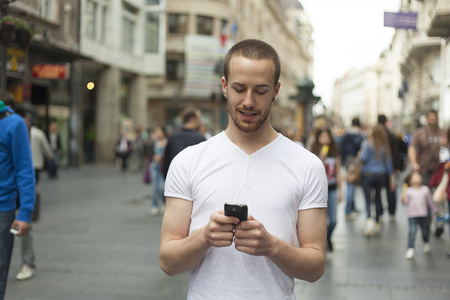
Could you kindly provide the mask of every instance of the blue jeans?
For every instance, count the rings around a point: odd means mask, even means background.
[[[424,244],[429,242],[429,230],[428,217],[410,217],[409,220],[409,225],[408,244],[408,248],[414,248],[415,243],[415,239],[417,232],[417,225],[419,225],[421,229]]]
[[[354,184],[350,183],[347,182],[346,197],[346,201],[345,214],[347,215],[351,213],[351,212],[355,210],[354,200],[355,186]]]
[[[333,231],[337,223],[337,189],[330,189],[332,190],[328,190],[328,198],[327,205],[328,203],[327,212],[327,239],[329,240],[331,237]]]
[[[374,198],[376,212],[375,219],[377,223],[381,215],[382,215],[383,211],[381,200],[381,190],[383,186],[384,188],[385,182],[385,174],[379,173],[381,174],[371,173],[362,173],[362,184],[365,196],[366,204],[366,208],[367,218],[372,217],[371,211],[372,197],[372,191],[376,192],[375,193]]]
[[[12,224],[15,218],[15,212],[13,209],[12,211],[0,212],[0,300],[3,300],[5,295],[6,287],[7,280],[14,242],[14,235],[9,232]]]

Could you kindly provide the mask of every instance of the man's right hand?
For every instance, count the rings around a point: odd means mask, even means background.
[[[234,231],[236,227],[240,220],[235,217],[229,217],[224,215],[224,210],[220,210],[212,214],[208,223],[206,226],[205,231],[206,241],[211,245],[215,247],[226,247],[231,245],[233,241],[234,235]]]

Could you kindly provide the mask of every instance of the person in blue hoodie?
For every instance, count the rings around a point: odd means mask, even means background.
[[[1,93],[0,98],[6,101],[0,101],[0,300],[4,300],[9,269],[14,241],[14,236],[9,229],[17,229],[19,237],[27,234],[30,228],[31,216],[34,207],[35,197],[35,180],[28,128],[22,117],[14,113],[14,111],[4,103],[13,99],[8,93]],[[16,217],[16,200],[19,192],[20,196],[20,204],[18,212]]]

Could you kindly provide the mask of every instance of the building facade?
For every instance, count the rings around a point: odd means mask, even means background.
[[[161,77],[165,72],[165,0],[81,0],[80,5],[80,53],[85,59],[79,61],[78,67],[81,74],[81,96],[82,100],[78,105],[79,116],[76,120],[85,136],[81,144],[95,148],[85,149],[84,157],[105,163],[113,161],[115,144],[121,134],[133,135],[133,131],[137,128],[147,128],[149,121],[147,102],[147,80],[151,77]]]
[[[254,38],[263,40],[274,46],[281,56],[282,72],[280,79],[282,87],[271,114],[272,122],[277,128],[282,128],[295,126],[296,103],[290,100],[290,96],[297,93],[295,81],[311,74],[312,68],[312,51],[311,28],[299,1],[213,0],[204,1],[194,0],[188,2],[180,0],[167,0],[166,72],[165,76],[151,78],[149,82],[148,97],[148,112],[151,127],[158,125],[167,125],[172,128],[179,125],[178,113],[188,106],[197,106],[202,112],[204,121],[211,132],[216,133],[224,129],[228,122],[226,102],[221,93],[222,60],[225,53],[235,43],[246,38]]]
[[[21,104],[26,111],[26,115],[33,120],[34,125],[46,131],[50,122],[57,122],[61,140],[62,152],[60,158],[60,165],[64,166],[70,164],[77,152],[71,150],[70,146],[72,139],[77,137],[77,133],[71,134],[70,123],[72,115],[72,104],[80,100],[79,95],[75,92],[80,89],[77,84],[79,76],[73,69],[74,63],[80,59],[79,48],[79,1],[73,0],[62,1],[56,0],[24,0],[10,3],[7,9],[7,16],[16,17],[28,23],[35,32],[28,47],[22,48],[13,43],[7,44],[6,71],[6,89],[13,94],[16,102]]]
[[[425,115],[430,110],[438,111],[440,118],[441,126],[450,126],[450,48],[449,44],[450,28],[450,3],[445,0],[406,0],[401,3],[401,11],[413,12],[417,13],[416,29],[397,29],[392,41],[390,49],[382,54],[376,65],[360,71],[359,75],[353,71],[336,81],[333,99],[333,110],[343,124],[347,126],[353,116],[358,116],[369,125],[373,125],[376,121],[376,115],[382,113],[392,120],[395,132],[411,133],[416,128],[425,124]],[[367,78],[371,78],[371,88],[367,87]]]

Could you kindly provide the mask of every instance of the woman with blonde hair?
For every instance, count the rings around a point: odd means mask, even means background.
[[[362,163],[362,185],[365,195],[367,216],[365,230],[365,235],[370,236],[374,231],[377,235],[381,229],[381,225],[379,219],[383,212],[381,200],[381,189],[385,186],[386,174],[389,175],[390,186],[391,190],[396,188],[393,176],[393,167],[392,158],[390,150],[388,138],[382,125],[375,125],[369,132],[368,138],[363,141],[360,152]],[[374,201],[375,205],[375,221],[372,215],[372,211],[371,206]],[[375,192],[373,202],[372,200],[373,191]]]

